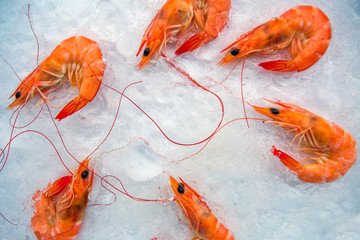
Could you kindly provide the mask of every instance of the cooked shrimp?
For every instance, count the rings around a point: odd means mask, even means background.
[[[194,16],[196,25],[200,30],[200,32],[193,36],[184,43],[180,48],[176,50],[175,54],[181,54],[186,52],[191,51],[212,40],[216,38],[219,32],[224,28],[227,23],[230,9],[231,5],[231,0],[195,0],[193,2]]]
[[[218,220],[211,212],[211,211],[205,202],[202,201],[200,196],[193,190],[180,178],[181,182],[177,182],[172,176],[169,176],[170,180],[170,184],[175,195],[174,201],[178,204],[181,209],[188,220],[189,227],[193,230],[197,238],[193,239],[216,240],[233,240],[234,238],[231,232],[222,224]]]
[[[278,18],[269,21],[244,34],[236,41],[223,51],[230,49],[219,63],[223,65],[241,58],[258,53],[271,53],[289,46],[289,50],[292,60],[279,60],[262,63],[258,65],[265,69],[275,71],[301,71],[307,69],[320,59],[320,58],[326,51],[329,45],[331,37],[331,25],[328,17],[318,8],[311,6],[298,6],[287,11]]]
[[[142,42],[136,56],[138,56],[143,47],[145,46],[141,62],[138,65],[139,69],[142,69],[157,53],[161,52],[162,48],[164,47],[171,36],[174,36],[184,32],[191,22],[193,17],[193,8],[191,2],[194,0],[168,0],[161,8],[156,15],[152,20],[150,24],[146,30],[143,36]]]
[[[55,240],[72,240],[76,239],[80,229],[85,210],[88,200],[88,196],[92,188],[93,176],[93,170],[88,170],[88,164],[90,159],[86,158],[80,165],[76,173],[72,176],[64,176],[48,186],[43,192],[37,191],[33,199],[37,199],[34,205],[34,215],[31,220],[31,227],[34,231],[36,237],[40,240],[50,239]]]
[[[138,56],[145,45],[141,62],[137,65],[141,70],[157,53],[161,52],[162,48],[166,47],[166,43],[170,37],[186,33],[190,28],[190,24],[194,23],[196,27],[201,31],[186,41],[175,53],[180,54],[193,50],[217,37],[219,32],[223,29],[227,22],[229,11],[231,4],[231,0],[168,0],[157,13],[146,30],[143,37],[140,47],[136,56]]]
[[[37,94],[43,96],[56,89],[64,83],[68,79],[71,85],[79,88],[79,95],[65,106],[55,118],[60,120],[76,112],[82,108],[95,97],[99,89],[103,76],[105,65],[102,59],[102,54],[101,50],[96,42],[83,36],[74,36],[61,42],[45,60],[31,73],[26,77],[10,97],[16,96],[14,102],[8,106],[8,110],[18,105],[26,104],[30,98]]]
[[[357,151],[355,147],[356,143],[355,139],[348,133],[333,122],[329,122],[318,116],[293,104],[287,103],[281,103],[268,100],[271,103],[281,106],[283,108],[269,108],[253,106],[254,110],[259,113],[269,117],[273,120],[266,121],[277,123],[278,125],[295,132],[296,134],[295,138],[299,137],[299,142],[300,150],[307,152],[314,155],[307,159],[313,161],[310,163],[302,164],[297,161],[285,153],[273,146],[272,153],[279,158],[281,162],[298,176],[301,180],[312,183],[320,183],[333,181],[346,174],[356,161]]]

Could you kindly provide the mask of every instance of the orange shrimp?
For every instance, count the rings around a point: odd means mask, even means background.
[[[232,233],[222,224],[218,220],[211,212],[211,211],[205,202],[202,201],[200,196],[192,189],[180,178],[181,182],[177,182],[172,176],[169,176],[170,180],[170,184],[175,195],[174,201],[177,203],[184,213],[188,220],[190,229],[192,229],[196,235],[197,238],[193,239],[220,240],[234,240]]]
[[[139,69],[142,69],[157,53],[161,52],[162,48],[166,47],[166,43],[170,37],[185,33],[192,22],[198,27],[201,31],[186,41],[180,48],[176,50],[175,54],[181,54],[195,49],[207,42],[217,37],[218,33],[223,29],[227,22],[231,1],[229,0],[168,0],[157,13],[146,30],[143,37],[140,47],[136,56],[137,56],[146,44],[146,46],[143,52],[142,60],[138,65]]]
[[[272,119],[266,121],[277,123],[278,125],[295,132],[296,134],[295,138],[299,137],[299,149],[314,155],[308,158],[311,162],[304,164],[300,163],[285,153],[273,146],[272,153],[279,158],[281,162],[298,176],[301,180],[312,183],[320,183],[333,181],[346,174],[356,161],[357,151],[355,147],[356,143],[355,139],[348,133],[333,122],[329,122],[318,116],[293,104],[276,102],[265,99],[271,103],[281,106],[283,108],[271,108],[259,107],[251,105],[255,111]]]
[[[301,71],[307,69],[320,59],[320,58],[326,51],[329,45],[331,37],[331,25],[328,17],[318,8],[311,6],[298,6],[287,11],[278,18],[273,19],[257,27],[251,31],[242,35],[238,40],[222,51],[230,49],[219,63],[223,65],[238,59],[258,53],[271,53],[289,46],[289,50],[292,60],[279,60],[261,63],[260,66],[267,70],[287,72],[285,71]]]
[[[80,165],[76,173],[72,176],[64,176],[48,186],[48,187],[40,193],[39,189],[32,200],[36,200],[34,207],[34,214],[31,220],[31,227],[39,240],[75,240],[79,232],[88,200],[88,196],[92,188],[93,176],[93,171],[88,169],[89,158],[86,158]]]
[[[61,42],[45,60],[23,80],[19,86],[10,97],[15,96],[15,100],[7,107],[10,109],[18,105],[26,104],[30,98],[37,94],[43,96],[56,89],[64,83],[68,78],[71,85],[79,88],[79,95],[65,106],[55,118],[60,120],[76,112],[82,108],[95,97],[99,89],[103,76],[105,65],[102,59],[102,54],[101,50],[96,42],[83,36],[74,36]]]
[[[152,20],[150,24],[147,28],[143,36],[142,42],[136,56],[138,56],[143,47],[146,45],[145,49],[143,53],[142,59],[138,65],[139,69],[142,69],[157,53],[161,52],[163,46],[166,46],[166,43],[170,37],[180,34],[184,32],[191,22],[193,17],[192,0],[168,0],[161,8],[156,15]]]

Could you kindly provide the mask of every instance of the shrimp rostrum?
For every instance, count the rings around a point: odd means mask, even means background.
[[[272,153],[279,158],[281,162],[298,176],[301,180],[312,183],[317,183],[330,182],[335,180],[346,174],[355,163],[357,158],[356,141],[350,134],[336,124],[328,121],[312,113],[293,104],[276,102],[268,100],[271,103],[278,105],[281,108],[267,107],[260,107],[251,105],[255,111],[272,119],[265,122],[273,122],[284,128],[292,131],[296,134],[294,140],[298,137],[299,145],[299,150],[309,153],[311,156],[304,161],[306,161],[303,165],[287,154],[273,146]]]
[[[68,80],[73,87],[79,89],[79,95],[66,105],[57,115],[56,119],[60,120],[69,116],[82,108],[95,97],[100,87],[105,67],[105,63],[103,62],[101,50],[96,42],[88,38],[81,36],[74,36],[60,43],[46,59],[35,68],[21,83],[10,97],[15,96],[15,100],[7,107],[10,109],[16,106],[25,104],[35,95],[41,95],[46,102],[46,95],[59,87]]]
[[[242,35],[238,40],[222,51],[228,51],[220,62],[221,65],[258,53],[269,54],[288,47],[291,56],[291,60],[278,60],[261,63],[260,66],[267,70],[287,72],[285,71],[302,71],[310,67],[319,60],[321,56],[325,53],[329,45],[331,37],[331,26],[329,18],[317,7],[309,6],[298,6],[287,11],[277,18],[275,18],[257,27],[251,31]]]

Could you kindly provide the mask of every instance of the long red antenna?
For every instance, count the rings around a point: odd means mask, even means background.
[[[36,63],[38,67],[39,51],[39,42],[36,34],[33,28],[30,17],[30,4],[28,4],[28,12],[27,14],[31,30],[35,37],[37,45],[37,58]]]

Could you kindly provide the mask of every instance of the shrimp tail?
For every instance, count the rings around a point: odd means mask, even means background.
[[[298,70],[296,71],[299,71],[294,61],[290,60],[277,60],[275,61],[271,61],[258,64],[260,65],[258,66],[262,67],[267,70],[285,72]],[[303,68],[302,70],[304,70]]]
[[[90,101],[80,96],[77,96],[62,109],[56,117],[55,119],[59,120],[59,121],[71,115],[79,110],[85,106],[85,105]]]
[[[211,41],[213,38],[207,34],[205,33],[207,32],[204,31],[200,32],[189,39],[180,47],[175,51],[175,54],[179,55],[184,53],[187,52],[193,51],[195,49],[199,47],[205,43]]]
[[[271,150],[273,154],[279,158],[282,163],[292,171],[296,172],[296,173],[300,171],[303,167],[304,166],[290,156],[282,151],[278,149],[274,146],[273,145]]]

